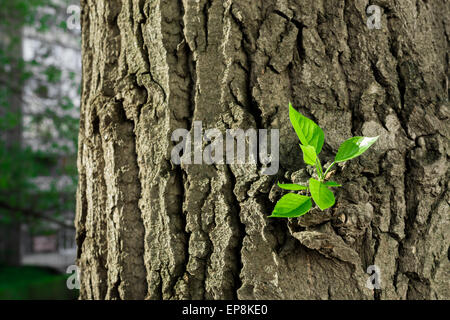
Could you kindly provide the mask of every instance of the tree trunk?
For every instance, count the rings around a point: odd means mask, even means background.
[[[79,182],[76,223],[82,299],[450,299],[448,185],[449,126],[448,79],[449,2],[444,0],[424,1],[418,0],[372,1],[382,8],[381,29],[368,29],[367,0],[303,0],[215,1],[83,0],[82,5],[83,77],[79,154]],[[274,184],[278,181],[300,181],[309,179],[295,133],[288,121],[288,101],[324,128],[325,140],[322,161],[332,160],[340,143],[354,135],[381,136],[377,143],[363,156],[337,168],[334,179],[344,185],[336,192],[337,204],[323,213],[315,210],[296,220],[267,219],[282,193]],[[203,128],[280,129],[280,168],[276,175],[261,175],[259,165],[175,165],[171,160],[173,130],[186,127],[192,134],[194,121],[202,121]],[[375,264],[380,270],[381,289],[367,289],[368,267]]]
[[[0,69],[0,81],[2,101],[0,103],[0,117],[7,119],[6,115],[10,114],[19,119],[18,123],[7,129],[2,128],[0,132],[0,137],[2,145],[7,153],[17,154],[22,146],[22,106],[23,92],[22,88],[23,84],[23,71],[21,66],[22,60],[22,27],[15,21],[9,21],[0,25],[0,51],[7,63],[9,68]],[[20,212],[0,208],[0,264],[11,266],[17,266],[21,264],[22,247],[21,243],[22,233],[22,228]],[[20,191],[16,191],[14,196],[12,202],[20,201]],[[8,222],[2,223],[5,217]],[[2,168],[2,170],[8,170],[8,168]]]

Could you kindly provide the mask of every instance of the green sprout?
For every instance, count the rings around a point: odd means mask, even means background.
[[[312,207],[312,198],[322,211],[331,207],[335,204],[335,197],[329,187],[341,187],[341,185],[333,181],[325,181],[328,179],[330,170],[336,163],[344,162],[357,157],[369,149],[370,146],[375,143],[378,137],[367,137],[355,136],[343,142],[339,148],[334,161],[324,172],[320,160],[318,156],[322,149],[324,142],[324,134],[322,129],[313,121],[307,118],[293,108],[289,102],[289,117],[295,131],[301,143],[300,147],[303,153],[304,162],[309,165],[315,166],[318,179],[310,178],[308,187],[297,184],[278,184],[279,188],[292,191],[302,191],[306,190],[310,196],[301,195],[294,193],[289,193],[283,196],[277,203],[270,217],[289,218],[299,217],[307,213]]]

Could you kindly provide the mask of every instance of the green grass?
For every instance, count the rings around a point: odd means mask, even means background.
[[[62,300],[71,299],[76,299],[79,291],[67,289],[66,282],[69,275],[55,273],[54,271],[44,268],[28,266],[16,267],[0,267],[0,300],[9,300],[54,299]]]

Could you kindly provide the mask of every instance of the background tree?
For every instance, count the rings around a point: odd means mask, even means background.
[[[79,182],[76,217],[79,265],[81,269],[81,298],[218,299],[424,299],[449,298],[448,133],[448,75],[449,1],[370,1],[381,7],[381,29],[368,29],[367,0],[346,1],[244,0],[156,1],[82,0],[83,75],[81,117],[79,141]],[[308,180],[310,171],[303,163],[296,136],[288,121],[288,101],[324,128],[326,138],[322,156],[331,161],[341,142],[354,135],[380,136],[378,142],[362,157],[336,169],[334,180],[345,186],[336,192],[337,205],[325,212],[315,210],[299,219],[286,220],[266,219],[283,193],[274,183],[293,180],[300,183]],[[280,128],[280,170],[277,176],[261,176],[257,165],[175,165],[170,161],[171,135],[176,128],[192,129],[192,121],[202,121],[205,128]],[[366,289],[367,267],[376,264],[381,270],[381,290]]]
[[[34,0],[30,1],[10,0],[0,0],[0,9],[0,176],[0,265],[19,265],[21,253],[22,225],[26,225],[31,234],[48,232],[55,225],[72,228],[73,224],[65,222],[64,213],[75,211],[76,163],[76,135],[78,124],[78,112],[73,94],[79,83],[76,70],[68,70],[57,65],[54,61],[55,52],[61,49],[54,44],[61,39],[53,39],[51,34],[63,34],[62,29],[76,41],[76,33],[68,31],[66,24],[68,1]],[[33,51],[28,47],[33,41]],[[61,184],[61,177],[65,178],[65,182]],[[70,40],[65,45],[70,45]]]
[[[0,109],[1,140],[1,147],[0,152],[2,160],[11,154],[16,154],[22,148],[22,127],[20,122],[22,111],[22,98],[23,92],[22,88],[23,78],[21,77],[23,66],[22,60],[18,58],[22,56],[22,27],[23,19],[11,19],[2,13],[2,28],[0,50],[0,54],[5,62],[2,69],[0,83],[2,86],[1,95],[3,108]],[[8,227],[0,226],[2,233],[0,244],[0,261],[10,265],[18,265],[20,262],[20,249],[21,241],[20,237],[21,225],[17,216],[13,213],[8,220]],[[5,187],[7,176],[6,170],[2,170],[1,185]],[[20,194],[16,188],[17,183],[11,183],[16,192],[13,201],[18,201]],[[8,50],[15,55],[8,56],[4,53]],[[12,12],[17,12],[13,8]],[[2,165],[6,162],[3,160]]]

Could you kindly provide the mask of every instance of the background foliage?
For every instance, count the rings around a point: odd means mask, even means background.
[[[0,167],[0,224],[9,224],[13,221],[26,222],[36,233],[45,233],[49,221],[62,221],[61,216],[63,212],[73,212],[75,207],[76,169],[76,155],[78,120],[77,102],[71,94],[75,87],[79,94],[79,81],[75,70],[65,70],[58,65],[53,63],[51,59],[57,38],[51,38],[57,33],[74,33],[67,29],[65,10],[70,1],[34,0],[0,0]],[[40,41],[31,58],[21,53],[24,28],[30,28],[46,41]]]

